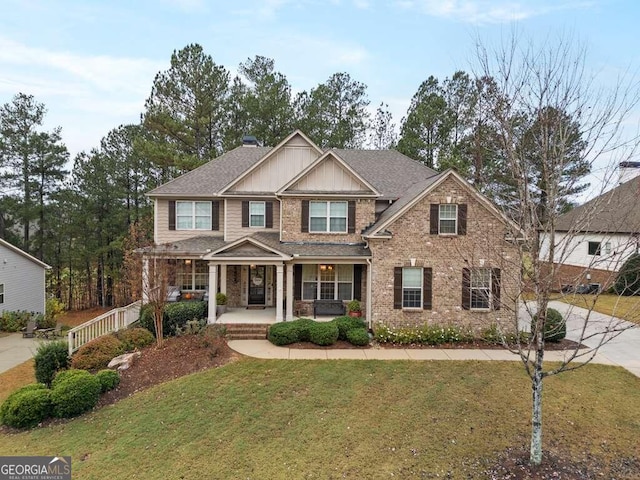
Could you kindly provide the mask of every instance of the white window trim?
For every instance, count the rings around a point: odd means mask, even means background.
[[[348,233],[349,223],[349,206],[348,201],[309,201],[309,217],[308,221],[309,225],[309,233],[317,233],[321,234],[325,233],[330,234],[341,234]],[[321,217],[313,217],[311,214],[313,203],[324,203],[326,206],[326,230],[312,230],[312,218],[323,218]],[[331,204],[337,204],[339,203],[345,205],[345,217],[331,217]],[[331,218],[345,218],[345,229],[332,231],[331,228]]]
[[[266,228],[266,202],[262,201],[249,201],[249,228]],[[252,214],[252,205],[262,204],[263,208],[263,214]],[[251,222],[253,216],[257,217],[260,216],[262,217],[262,225],[252,225],[252,220]]]
[[[587,254],[588,256],[597,257],[602,256],[603,250],[603,242],[599,241],[593,241],[589,240],[588,242],[587,240]],[[595,253],[591,254],[590,252],[589,254],[590,246],[593,242],[593,244],[598,244],[598,246]]]
[[[176,201],[176,217],[175,222],[176,226],[176,230],[180,230],[184,231],[191,230],[211,230],[212,227],[211,222],[212,202],[208,201]],[[198,228],[196,220],[196,204],[209,204],[209,210],[208,227],[202,227]],[[191,204],[191,228],[183,228],[179,226],[179,217],[186,217],[186,215],[178,215],[179,208],[179,204]]]
[[[0,284],[0,304],[4,304],[5,292],[4,285],[6,284]]]
[[[181,291],[206,291],[208,288],[208,271],[203,278],[205,279],[204,288],[200,289],[195,288],[195,285],[200,282],[196,282],[196,275],[204,275],[204,273],[197,274],[196,269],[196,262],[199,260],[191,260],[191,264],[188,265],[190,272],[186,272],[184,275],[176,270],[176,284],[180,287]],[[182,287],[182,282],[178,282],[178,276],[182,277],[185,276],[190,276],[191,288],[187,289]],[[183,262],[183,268],[185,265]],[[184,260],[181,261],[184,262]]]
[[[470,269],[469,278],[469,306],[471,311],[475,311],[484,312],[491,311],[493,302],[493,291],[492,284],[493,280],[492,269],[490,268],[477,268],[473,269]],[[473,290],[488,290],[487,300],[488,302],[488,307],[484,308],[473,307]],[[488,283],[488,287],[473,287],[473,271],[485,270],[489,273],[488,277],[489,281]]]
[[[446,203],[448,204],[439,204],[438,215],[438,234],[443,236],[452,235],[458,235],[458,204],[452,204]],[[443,220],[449,221],[454,220],[454,232],[441,232],[442,219],[443,221],[442,215],[441,211],[443,206],[451,207],[449,206],[455,207],[454,219],[448,218]]]
[[[303,275],[302,282],[302,289],[301,296],[302,300],[309,301],[321,299],[321,283],[328,283],[321,280],[321,264],[316,264],[316,275],[315,282],[307,281],[305,281]],[[351,269],[351,282],[340,281],[337,270],[338,268],[338,264],[331,264],[334,270],[334,296],[333,300],[339,300],[339,285],[341,284],[350,283],[351,287],[350,299],[343,299],[343,301],[349,301],[354,299],[354,293],[355,273],[352,265],[350,265]],[[305,291],[304,284],[310,284],[315,283],[316,285],[316,298],[305,297]]]
[[[424,271],[422,267],[403,267],[402,272],[402,310],[423,310],[424,300]],[[416,270],[420,270],[420,285],[419,289],[420,293],[420,301],[418,307],[405,306],[405,297],[404,299],[405,288],[409,288],[414,289],[418,287],[405,287],[404,280],[404,271],[409,269]]]

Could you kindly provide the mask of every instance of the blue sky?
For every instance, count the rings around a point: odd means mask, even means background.
[[[61,126],[63,138],[72,154],[97,146],[103,135],[120,124],[137,122],[157,71],[168,69],[171,52],[190,43],[200,43],[216,62],[235,72],[239,63],[258,54],[273,58],[277,69],[287,76],[295,91],[312,88],[335,72],[344,71],[367,85],[372,110],[381,102],[388,103],[398,125],[418,85],[431,74],[443,79],[459,69],[470,70],[476,38],[495,43],[515,29],[534,37],[566,32],[588,46],[590,68],[602,74],[602,82],[612,81],[618,71],[629,69],[637,73],[640,62],[639,34],[640,2],[633,0],[439,0],[263,0],[219,1],[197,0],[136,0],[86,1],[4,0],[0,24],[0,103],[6,103],[18,92],[32,94],[48,108],[46,127]]]

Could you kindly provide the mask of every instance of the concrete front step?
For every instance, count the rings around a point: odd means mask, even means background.
[[[223,324],[226,330],[227,336],[229,340],[266,339],[269,325],[265,324]]]

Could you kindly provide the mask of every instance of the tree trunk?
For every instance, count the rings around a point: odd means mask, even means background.
[[[543,379],[544,334],[544,327],[536,333],[536,342],[537,348],[534,369],[532,379],[532,429],[530,449],[530,463],[533,465],[540,465],[542,458],[542,401]]]

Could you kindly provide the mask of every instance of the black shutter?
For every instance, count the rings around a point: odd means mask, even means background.
[[[439,204],[430,204],[430,235],[437,235],[439,232]]]
[[[471,299],[470,298],[470,269],[464,268],[462,272],[462,299],[461,303],[464,310],[470,310]]]
[[[423,310],[432,310],[432,268],[428,267],[423,269]]]
[[[169,230],[176,230],[176,202],[174,201],[169,201],[168,204],[168,220]]]
[[[211,216],[211,229],[217,231],[219,230],[219,222],[220,206],[220,202],[218,201],[212,201]]]
[[[270,202],[265,202],[265,228],[273,228],[273,202],[269,201]]]
[[[394,309],[402,309],[402,299],[403,295],[402,282],[402,267],[394,267]]]
[[[500,310],[500,305],[501,283],[501,272],[499,268],[492,268],[492,301],[494,310]]]
[[[354,283],[353,284],[353,298],[355,299],[362,300],[362,273],[363,269],[361,264],[357,264],[353,266]]]
[[[249,227],[249,201],[242,201],[242,227],[245,228]]]
[[[458,207],[458,235],[466,235],[467,229],[467,204],[459,204]]]
[[[356,202],[354,201],[349,201],[348,204],[348,233],[355,233],[356,209]]]
[[[297,264],[293,266],[294,270],[294,300],[302,300],[302,265]]]
[[[301,210],[301,232],[306,233],[310,232],[309,231],[309,202],[308,200],[304,200],[302,201]]]

